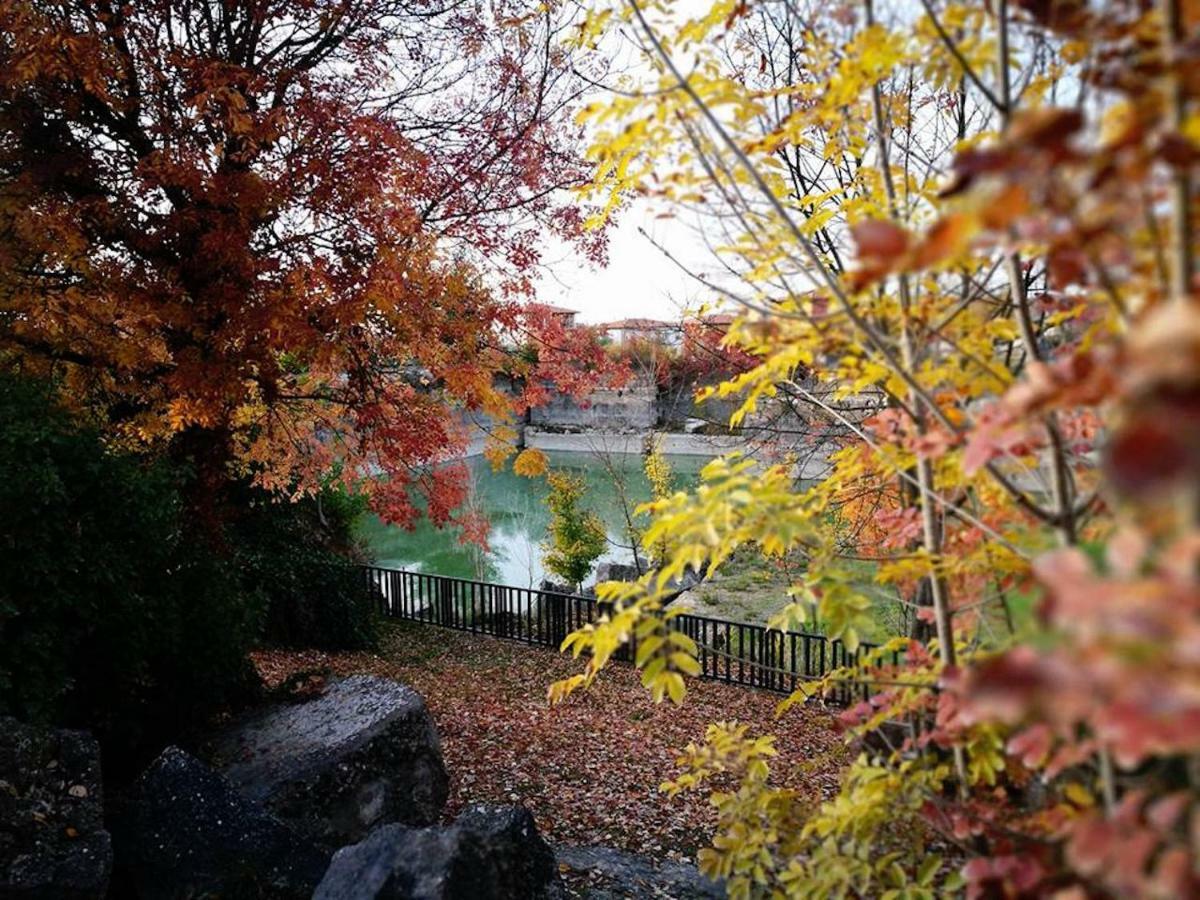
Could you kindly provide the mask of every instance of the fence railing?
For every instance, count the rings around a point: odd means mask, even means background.
[[[602,617],[604,604],[596,598],[375,566],[364,566],[367,584],[379,613],[386,617],[424,623],[557,649],[569,633]],[[858,663],[875,645],[861,642],[852,653],[842,641],[818,634],[770,629],[761,625],[717,619],[685,612],[670,619],[671,626],[692,638],[697,643],[701,678],[791,694],[803,683],[818,680],[831,671]],[[825,696],[825,701],[845,705],[871,695],[869,684],[838,682]],[[624,661],[633,660],[637,642],[630,641],[615,656]]]

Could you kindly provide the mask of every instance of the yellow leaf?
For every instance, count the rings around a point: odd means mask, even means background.
[[[548,469],[548,459],[542,451],[533,448],[522,451],[513,462],[513,472],[518,475],[531,478],[543,476]]]
[[[1090,791],[1077,782],[1069,782],[1064,789],[1064,793],[1067,798],[1078,807],[1087,808],[1094,806],[1096,800]]]

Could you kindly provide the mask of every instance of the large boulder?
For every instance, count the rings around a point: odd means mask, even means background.
[[[300,832],[333,848],[363,839],[373,826],[386,821],[425,826],[438,820],[448,794],[448,781],[437,732],[420,694],[392,680],[366,676],[355,676],[334,681],[321,696],[303,703],[280,704],[261,710],[238,722],[216,740],[213,750],[213,763],[245,797],[261,803]]]
[[[640,568],[632,564],[610,562],[600,563],[597,567],[595,579],[596,586],[608,581],[623,582],[635,582],[644,573],[653,571],[653,566],[645,560],[640,560]],[[689,567],[681,575],[668,583],[665,602],[671,602],[703,582],[702,574]],[[590,589],[593,596],[595,592],[594,587]]]
[[[0,898],[8,900],[98,900],[106,894],[112,863],[111,840],[103,824],[102,791],[98,743],[88,734],[77,731],[46,729],[25,725],[12,718],[0,717]]]
[[[592,900],[620,900],[631,897],[670,898],[674,900],[720,900],[726,896],[724,885],[704,877],[695,866],[680,862],[655,860],[607,847],[564,847],[557,848],[556,857],[565,882],[578,893]]]
[[[376,897],[402,900],[549,900],[563,895],[553,851],[540,836],[532,816],[522,807],[477,806],[469,807],[451,826],[416,829],[394,824],[379,827],[366,840],[338,851],[312,900],[371,900]]]
[[[557,582],[547,578],[540,581],[538,587],[538,592],[559,595],[571,595],[576,594],[575,588],[569,584]]]
[[[644,572],[649,571],[650,565],[642,559],[640,567],[631,563],[605,562],[598,564],[595,575],[595,581],[596,585],[608,582],[635,582]]]
[[[244,897],[307,900],[326,869],[330,856],[258,805],[244,798],[220,775],[194,757],[177,748],[168,747],[134,784],[120,805],[114,827],[118,857],[137,896],[143,900],[181,900],[208,897]]]

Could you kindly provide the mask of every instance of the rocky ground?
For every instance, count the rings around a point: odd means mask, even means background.
[[[403,681],[424,695],[441,737],[451,786],[445,817],[450,820],[471,802],[522,803],[532,812],[542,834],[555,846],[606,846],[664,860],[690,859],[709,839],[714,819],[705,797],[697,796],[668,800],[658,786],[674,774],[676,753],[690,742],[702,740],[706,722],[736,719],[778,736],[780,780],[816,800],[832,795],[848,754],[829,714],[818,708],[795,709],[778,721],[774,715],[778,695],[694,680],[683,708],[651,705],[632,668],[615,664],[592,690],[552,709],[544,699],[550,682],[578,670],[579,663],[548,650],[426,626],[389,624],[378,653],[331,654],[312,651],[262,651],[253,658],[268,685],[276,686],[303,672],[317,673],[310,679],[297,679],[317,691],[322,675],[374,674]]]

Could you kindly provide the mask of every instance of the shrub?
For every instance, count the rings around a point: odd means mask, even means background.
[[[180,488],[184,473],[174,467],[106,450],[96,434],[80,427],[52,403],[47,386],[0,374],[0,511],[4,524],[0,545],[0,710],[30,721],[53,722],[91,728],[111,750],[143,748],[174,735],[213,710],[244,697],[256,682],[245,655],[258,631],[260,612],[241,590],[235,569],[189,530]]]
[[[363,511],[364,500],[330,488],[318,496],[291,503],[274,499],[258,491],[244,491],[240,520],[231,526],[246,589],[258,595],[265,610],[263,639],[275,645],[313,647],[329,650],[367,649],[376,645],[376,621],[362,572],[352,564],[363,558],[351,535],[354,518]]]
[[[251,698],[259,684],[246,654],[259,641],[335,649],[360,649],[374,644],[374,621],[350,533],[362,501],[333,490],[297,503],[280,502],[243,484],[229,485],[219,504],[220,524],[196,529],[188,506],[189,474],[182,466],[114,451],[55,404],[48,385],[0,373],[0,638],[0,711],[30,721],[84,727],[96,733],[120,771],[205,722],[212,713]]]
[[[547,477],[550,491],[546,499],[551,515],[548,538],[544,546],[544,564],[547,570],[566,581],[578,590],[595,562],[604,552],[607,546],[607,536],[605,528],[599,517],[581,506],[585,487],[582,479],[564,472],[550,472]]]

